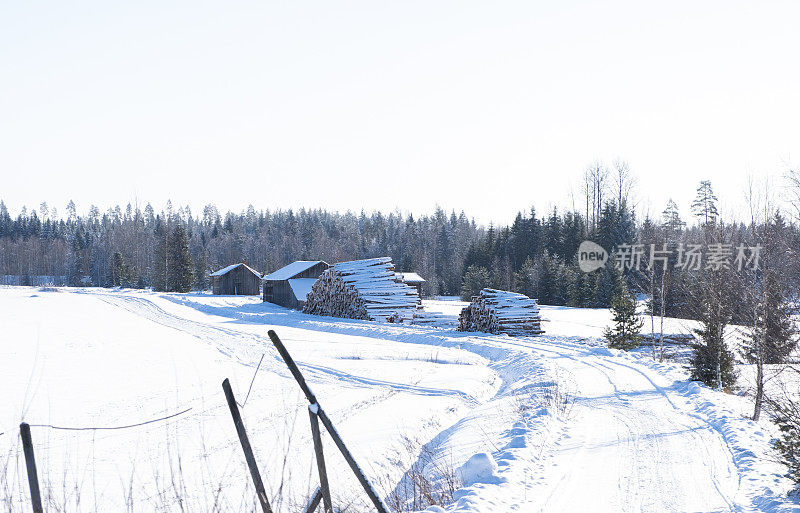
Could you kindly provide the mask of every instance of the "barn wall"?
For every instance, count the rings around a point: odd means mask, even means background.
[[[300,301],[296,298],[292,289],[287,280],[264,280],[262,283],[262,300],[266,302],[271,302],[288,308],[299,309],[302,305]],[[329,265],[323,262],[321,262],[292,277],[292,279],[301,278],[318,278]],[[272,296],[268,297],[267,291],[270,286],[272,287]]]
[[[262,299],[288,308],[297,308],[299,305],[287,280],[274,281],[274,280],[263,281],[263,294]],[[272,298],[268,297],[267,292],[270,285],[272,288]]]
[[[225,274],[221,276],[214,276],[212,284],[213,288],[213,293],[219,295],[259,295],[260,291],[261,279],[243,266],[239,266]]]

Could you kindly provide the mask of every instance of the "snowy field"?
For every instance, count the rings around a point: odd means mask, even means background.
[[[409,491],[419,468],[452,499],[440,511],[503,512],[570,511],[797,511],[798,503],[784,497],[790,486],[768,451],[775,430],[767,420],[756,424],[746,418],[752,408],[748,398],[716,392],[686,380],[687,372],[676,363],[654,363],[645,350],[630,355],[605,348],[599,338],[611,319],[608,310],[543,307],[545,336],[528,338],[459,333],[451,329],[384,324],[309,316],[250,298],[89,289],[43,290],[9,286],[0,289],[0,510],[29,511],[26,476],[18,433],[19,421],[30,422],[47,511],[257,511],[250,480],[220,384],[230,377],[245,422],[273,507],[280,512],[299,511],[317,484],[305,399],[266,336],[274,328],[295,358],[317,396],[365,472],[388,502],[413,510],[427,507]],[[370,511],[365,496],[326,436],[325,447],[335,504],[343,511]],[[463,305],[455,300],[426,301],[426,308],[456,315]],[[689,332],[686,321],[668,320],[665,333]],[[173,415],[166,420],[124,429],[85,429],[124,426]]]

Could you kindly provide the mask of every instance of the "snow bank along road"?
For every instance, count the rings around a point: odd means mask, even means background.
[[[227,376],[242,403],[261,357],[265,355],[242,412],[272,501],[279,511],[295,511],[316,485],[305,402],[266,336],[267,329],[276,329],[368,475],[388,499],[407,490],[409,465],[422,463],[432,473],[457,473],[463,482],[444,511],[791,511],[798,506],[781,497],[788,487],[780,466],[759,456],[768,453],[771,426],[745,420],[746,400],[689,384],[682,369],[597,346],[604,311],[553,309],[546,336],[520,339],[459,333],[455,331],[308,316],[249,298],[75,289],[47,292],[31,288],[0,288],[0,391],[0,507],[13,511],[27,509],[25,472],[17,435],[19,421],[65,427],[115,426],[191,410],[166,421],[124,430],[68,431],[34,426],[33,434],[47,501],[68,511],[177,511],[184,509],[254,510],[253,494],[219,384]],[[331,445],[327,449],[335,501],[356,511],[369,506]],[[559,399],[568,393],[574,399],[561,408]]]

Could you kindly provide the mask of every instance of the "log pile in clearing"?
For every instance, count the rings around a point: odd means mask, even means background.
[[[391,257],[369,259],[338,263],[327,269],[313,285],[307,297],[304,309],[305,313],[346,318],[398,322],[411,319],[420,302],[420,298],[416,288],[397,281]]]
[[[539,311],[536,301],[522,294],[486,288],[481,291],[478,296],[473,296],[471,303],[461,311],[459,318],[459,331],[477,331],[498,334],[505,333],[511,335],[537,335],[543,333]]]
[[[417,325],[430,326],[440,328],[454,328],[458,326],[458,319],[456,316],[443,313],[426,311],[420,308],[415,312],[410,324]]]

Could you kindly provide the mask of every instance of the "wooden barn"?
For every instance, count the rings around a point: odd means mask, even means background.
[[[426,280],[416,273],[412,272],[403,272],[395,274],[399,277],[399,281],[408,285],[416,288],[419,295],[422,296],[422,287]]]
[[[262,297],[263,301],[277,304],[288,308],[301,309],[305,303],[307,294],[311,291],[312,285],[323,272],[331,266],[323,261],[296,261],[263,277],[262,285],[263,289]]]
[[[213,294],[218,295],[259,295],[261,287],[261,274],[259,273],[242,262],[228,266],[210,274],[212,281]]]

